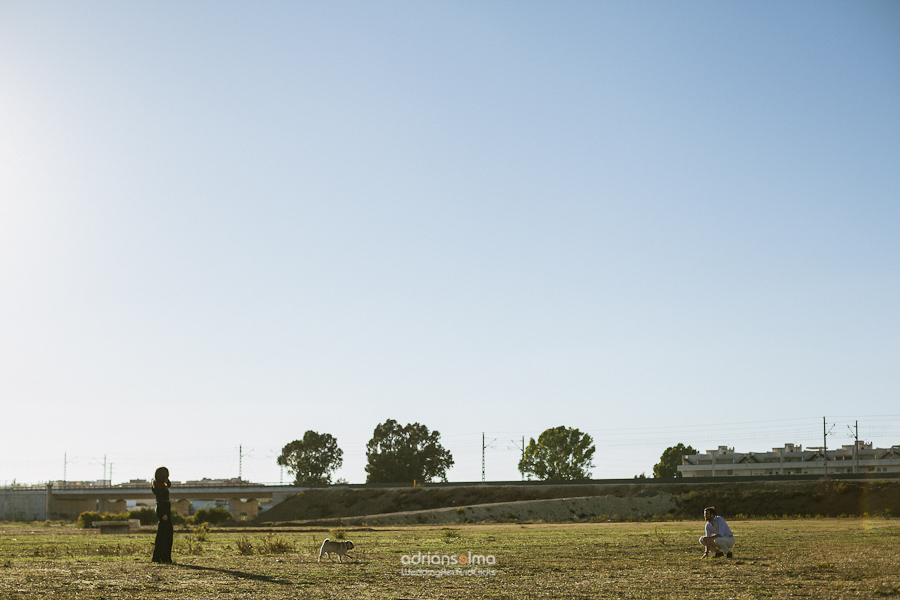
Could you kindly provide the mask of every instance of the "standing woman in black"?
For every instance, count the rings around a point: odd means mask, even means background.
[[[151,484],[151,488],[156,498],[156,511],[159,522],[152,562],[172,564],[171,552],[173,543],[174,531],[171,513],[171,503],[169,497],[169,489],[170,485],[168,468],[161,467],[156,470],[154,478]]]

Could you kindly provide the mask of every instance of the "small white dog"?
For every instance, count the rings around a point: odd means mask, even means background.
[[[339,562],[343,563],[342,558],[344,556],[348,556],[348,558],[353,558],[346,553],[355,547],[352,541],[332,541],[327,538],[323,542],[319,554],[318,561],[320,562],[323,554],[327,554],[330,560],[333,560],[331,556],[332,553],[338,554]]]

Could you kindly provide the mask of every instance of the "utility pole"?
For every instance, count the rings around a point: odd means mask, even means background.
[[[823,459],[824,475],[826,478],[828,474],[827,465],[827,437],[830,432],[827,428],[826,418],[824,416],[823,419]]]
[[[848,428],[853,433],[854,439],[853,464],[854,463],[853,469],[853,473],[859,473],[859,448],[858,425],[858,419],[852,429],[848,424]]]
[[[525,439],[524,435],[521,439],[521,446],[518,441],[512,440],[514,444],[515,442],[518,448],[521,452],[521,460],[520,462],[524,463],[525,455]],[[520,469],[520,473],[523,482],[525,479],[524,474],[524,470]]]
[[[239,480],[243,481],[242,472],[242,460],[244,455],[242,449],[242,445],[239,445]],[[254,451],[251,448],[248,452],[247,457],[251,456],[252,455],[248,453]]]
[[[63,482],[64,484],[67,480],[67,453],[64,452],[64,467],[63,478]]]
[[[486,472],[485,465],[485,454],[486,448],[496,440],[495,438],[490,444],[485,444],[485,435],[483,431],[482,442],[482,483],[484,484],[486,479],[485,472]]]

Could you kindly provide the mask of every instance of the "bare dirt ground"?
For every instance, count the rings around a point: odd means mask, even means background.
[[[176,532],[173,566],[150,563],[154,535],[144,534],[110,536],[76,531],[72,526],[0,523],[0,600],[125,600],[253,598],[259,600],[362,598],[377,600],[418,599],[488,599],[557,598],[593,600],[660,599],[756,600],[760,598],[801,598],[805,599],[900,598],[900,528],[896,519],[797,519],[729,522],[737,538],[733,559],[700,559],[701,520],[687,522],[519,524],[467,524],[451,526],[395,526],[335,529],[285,528],[273,534],[229,528],[215,529],[202,541],[195,532]],[[352,539],[356,547],[345,562],[318,560],[318,549],[324,537]]]

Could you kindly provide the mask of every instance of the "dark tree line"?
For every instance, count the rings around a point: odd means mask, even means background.
[[[442,446],[439,432],[418,423],[403,425],[391,419],[377,425],[367,446],[367,483],[431,482],[435,480],[447,481],[446,472],[454,463],[451,452]],[[590,479],[596,448],[590,435],[575,428],[560,426],[545,430],[537,439],[531,438],[518,465],[523,475],[545,481],[568,481]],[[331,434],[307,431],[303,438],[285,445],[276,462],[293,474],[295,484],[330,484],[332,475],[343,463],[343,452]],[[653,478],[676,478],[682,475],[676,470],[684,455],[697,453],[693,448],[680,443],[663,451],[659,464],[653,466]]]
[[[400,425],[397,421],[390,419],[375,428],[372,439],[367,443],[367,483],[430,482],[437,478],[446,482],[446,472],[454,463],[451,453],[441,445],[439,431],[429,431],[427,427],[418,423]],[[294,484],[329,484],[334,471],[341,466],[343,453],[333,435],[307,431],[303,439],[286,444],[277,460],[279,465],[287,467],[294,476]]]

